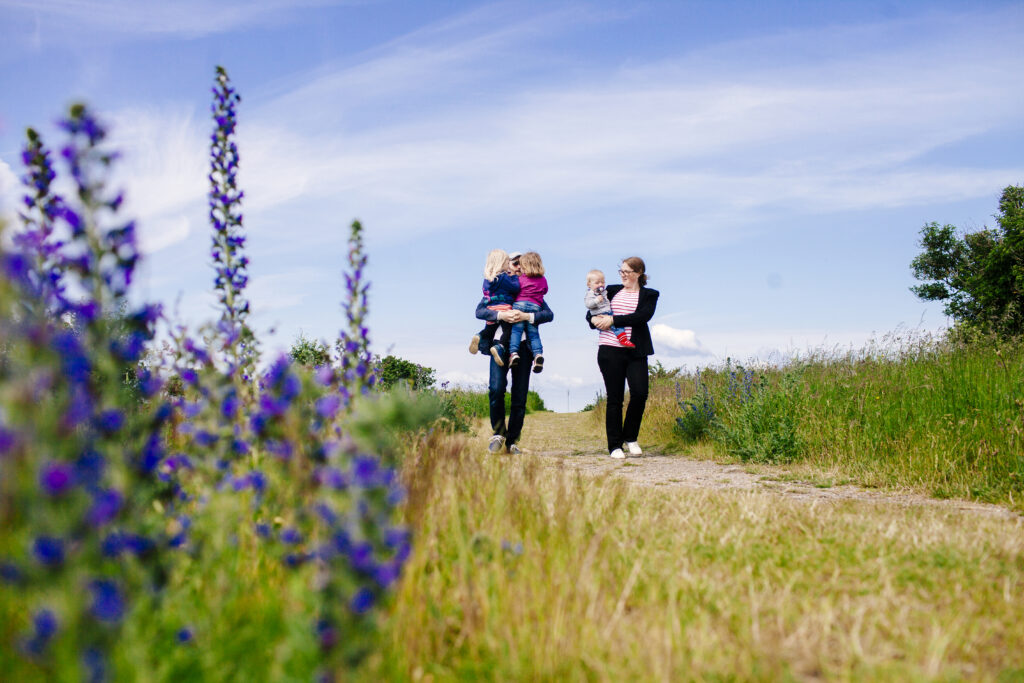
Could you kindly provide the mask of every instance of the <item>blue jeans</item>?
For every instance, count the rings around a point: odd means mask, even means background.
[[[524,321],[513,324],[508,340],[510,349],[517,349],[519,345],[519,341],[525,331],[526,336],[533,355],[539,355],[543,354],[543,349],[537,325]],[[529,301],[518,301],[513,304],[514,310],[530,313],[535,313],[541,310],[540,305]]]

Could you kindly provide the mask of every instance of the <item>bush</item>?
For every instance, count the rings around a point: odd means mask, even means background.
[[[765,463],[779,463],[792,461],[801,454],[801,440],[798,433],[801,395],[801,380],[799,370],[790,370],[784,373],[778,385],[773,387],[765,383],[749,389],[750,393],[727,404],[725,418],[715,424],[715,429],[727,452],[746,461]]]
[[[291,360],[308,368],[314,368],[331,364],[331,357],[329,349],[326,343],[322,341],[310,339],[301,334],[292,346],[289,352],[289,356]]]
[[[428,389],[435,385],[435,370],[392,355],[382,358],[376,357],[376,368],[379,383],[384,390],[390,389],[400,381],[405,383],[413,390]]]
[[[677,402],[683,414],[676,418],[676,432],[686,442],[696,442],[707,437],[711,434],[716,419],[714,399],[706,385],[702,382],[700,372],[694,379],[695,394],[694,398]],[[681,393],[678,381],[676,384],[677,396]]]

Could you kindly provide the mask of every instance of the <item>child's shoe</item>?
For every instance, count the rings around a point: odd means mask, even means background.
[[[513,352],[510,356],[509,362],[510,368],[514,368],[518,365],[520,358],[518,352]]]
[[[479,349],[480,335],[474,335],[471,340],[469,347],[469,352],[474,355],[478,353]]]
[[[635,344],[631,342],[626,332],[624,331],[618,334],[617,337],[618,340],[621,345],[627,348],[635,348]]]
[[[534,360],[533,368],[532,369],[533,373],[538,373],[542,372],[544,363],[544,359],[543,355],[537,355]]]
[[[504,362],[502,358],[502,348],[500,344],[495,344],[490,347],[489,352],[496,364],[500,367],[504,367]]]

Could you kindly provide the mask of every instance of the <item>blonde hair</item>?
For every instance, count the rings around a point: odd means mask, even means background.
[[[586,280],[588,284],[594,279],[597,279],[599,276],[602,280],[606,279],[604,272],[599,269],[592,269],[587,274]]]
[[[639,274],[638,280],[639,286],[646,286],[648,279],[647,275],[645,273],[645,264],[642,258],[636,256],[632,256],[627,258],[623,259],[622,264],[629,266],[630,269]]]
[[[507,253],[501,249],[494,249],[487,254],[483,273],[486,280],[490,281],[495,279],[499,274],[508,270],[509,266],[509,258]]]
[[[540,255],[536,252],[532,251],[528,251],[521,256],[519,260],[520,266],[524,275],[535,277],[544,276],[545,270]]]

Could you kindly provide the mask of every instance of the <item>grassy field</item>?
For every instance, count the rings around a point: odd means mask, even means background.
[[[909,489],[937,497],[953,497],[999,503],[1024,511],[1024,344],[989,342],[958,344],[912,336],[905,339],[893,338],[854,353],[816,353],[782,367],[730,365],[701,373],[700,381],[713,401],[716,423],[697,444],[716,457],[767,463],[787,463],[795,475],[823,481],[850,482],[872,487]],[[640,441],[682,453],[693,447],[682,439],[676,425],[681,400],[701,402],[701,390],[692,375],[662,378],[653,383]],[[603,405],[592,413],[596,428],[603,424]],[[771,452],[765,444],[778,446]]]
[[[1019,680],[1024,677],[1024,651],[1012,644],[1024,642],[1024,536],[1020,522],[946,510],[850,503],[812,506],[761,493],[658,490],[632,487],[612,478],[586,478],[563,471],[546,458],[485,456],[482,438],[434,437],[408,459],[405,470],[411,493],[407,514],[418,530],[415,550],[389,616],[383,648],[361,673],[366,679],[457,680]]]

